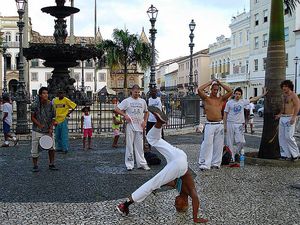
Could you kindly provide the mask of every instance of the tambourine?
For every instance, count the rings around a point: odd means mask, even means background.
[[[48,135],[43,135],[39,140],[39,144],[42,149],[47,150],[51,149],[53,146],[54,142],[52,137]]]

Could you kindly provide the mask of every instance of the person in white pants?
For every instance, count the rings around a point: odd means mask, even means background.
[[[204,133],[204,139],[201,145],[200,150],[199,163],[201,171],[206,170],[213,168],[220,168],[222,157],[224,141],[224,130],[222,114],[222,109],[227,100],[232,94],[231,88],[221,83],[217,80],[212,80],[203,85],[199,87],[198,92],[199,96],[204,102],[207,121],[205,124]],[[218,94],[220,87],[221,87],[227,92],[223,96]],[[211,85],[211,92],[209,96],[203,91]]]
[[[285,80],[280,85],[283,92],[283,106],[279,114],[275,116],[276,120],[280,118],[279,123],[279,136],[278,134],[280,148],[281,158],[284,159],[290,159],[295,162],[300,156],[298,147],[296,141],[294,137],[295,127],[297,117],[299,110],[300,105],[298,96],[293,92],[294,86],[291,80]]]
[[[115,107],[115,112],[123,116],[127,122],[126,129],[126,141],[125,164],[128,171],[130,171],[134,168],[134,157],[133,152],[135,152],[135,156],[136,160],[137,168],[141,168],[145,170],[151,170],[147,164],[146,160],[144,156],[143,143],[143,131],[146,125],[148,117],[148,112],[147,105],[145,100],[139,97],[140,95],[140,89],[138,85],[133,85],[131,92],[131,96],[125,99]]]
[[[259,96],[251,98],[250,101],[248,100],[241,99],[243,93],[242,89],[238,87],[234,92],[234,99],[229,100],[226,104],[224,111],[224,130],[226,133],[226,141],[228,146],[232,153],[232,162],[236,161],[239,157],[238,156],[245,143],[244,132],[245,117],[244,114],[244,108],[248,106],[251,102],[255,102],[266,95],[267,92],[265,88],[263,94]],[[237,148],[234,148],[234,141],[237,145]]]
[[[180,195],[176,197],[175,206],[178,211],[185,211],[188,207],[188,196],[192,197],[193,215],[194,222],[202,223],[207,221],[206,219],[198,218],[199,201],[193,179],[188,169],[187,155],[181,150],[173,146],[164,140],[162,138],[161,134],[162,126],[167,120],[166,115],[158,108],[153,106],[149,106],[149,111],[154,114],[157,120],[156,124],[150,130],[147,135],[148,142],[154,147],[166,158],[167,164],[160,172],[130,195],[131,196],[123,203],[119,204],[116,208],[120,214],[125,215],[129,214],[129,205],[135,202],[141,202],[155,190],[164,185],[168,185],[174,187],[176,187]]]

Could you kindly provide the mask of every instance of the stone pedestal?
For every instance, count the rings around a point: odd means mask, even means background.
[[[186,124],[195,124],[193,125],[199,124],[200,120],[200,97],[197,95],[188,95],[183,98],[182,105],[182,115],[185,119],[186,120]]]

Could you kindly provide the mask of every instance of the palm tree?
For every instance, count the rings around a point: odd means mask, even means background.
[[[124,74],[124,91],[127,96],[127,81],[128,69],[131,65],[135,64],[139,66],[143,70],[147,69],[150,65],[151,61],[151,45],[140,40],[138,36],[134,34],[130,34],[127,29],[123,30],[118,29],[114,29],[112,34],[113,40],[105,40],[98,45],[99,48],[105,50],[107,54],[106,57],[108,66],[111,68],[111,71],[122,70]]]
[[[278,120],[275,120],[274,116],[280,112],[282,104],[280,84],[286,77],[286,70],[285,59],[286,55],[285,48],[284,25],[284,13],[283,6],[285,3],[286,9],[291,15],[300,1],[300,0],[271,0],[270,25],[269,36],[269,40],[267,52],[267,60],[265,76],[265,85],[268,89],[268,93],[265,99],[264,106],[264,121],[262,137],[258,156],[261,158],[275,159],[280,157],[280,151],[278,139]]]

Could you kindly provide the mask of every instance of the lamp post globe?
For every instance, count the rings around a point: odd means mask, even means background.
[[[16,97],[15,97],[17,105],[17,116],[16,133],[19,134],[24,134],[29,132],[28,126],[27,111],[27,93],[25,88],[24,71],[24,66],[23,45],[23,31],[24,25],[23,16],[25,12],[25,9],[27,2],[26,0],[16,0],[17,10],[19,16],[19,20],[17,23],[18,29],[19,27],[19,62],[18,66],[19,74],[19,79],[17,89]]]
[[[188,95],[194,95],[193,75],[193,52],[194,42],[193,44],[194,35],[193,31],[195,30],[196,25],[193,19],[192,19],[189,25],[190,31],[190,36],[189,34],[190,42],[189,46],[190,48],[190,65],[189,70],[190,68],[189,75],[188,93]]]
[[[158,12],[157,8],[152,5],[148,8],[147,12],[151,25],[151,29],[149,30],[151,35],[150,37],[151,43],[151,62],[150,75],[149,90],[156,89],[155,72],[155,35],[157,32],[157,30],[155,28],[155,24]]]

